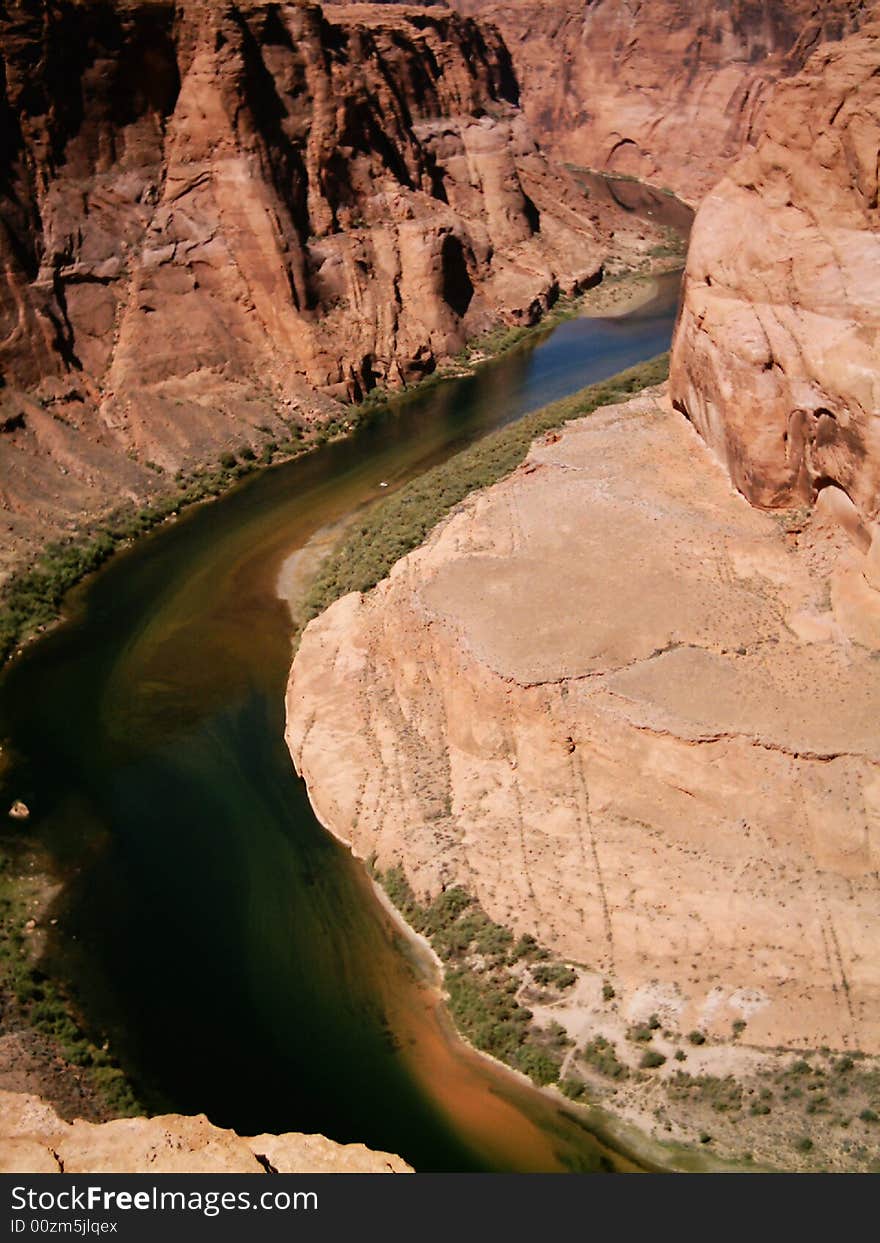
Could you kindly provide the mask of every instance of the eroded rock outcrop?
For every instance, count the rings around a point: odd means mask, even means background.
[[[863,552],[871,542],[871,525],[880,511],[880,213],[878,206],[878,148],[880,144],[880,25],[872,24],[857,36],[818,51],[801,74],[778,87],[756,148],[743,156],[700,207],[693,231],[671,369],[671,394],[728,469],[734,483],[753,503],[770,508],[811,504],[821,495],[823,507],[838,512]]]
[[[848,538],[818,515],[800,535],[745,502],[699,436],[659,392],[581,420],[536,446],[515,475],[468,500],[370,594],[346,596],[306,628],[287,693],[288,741],[319,817],[360,855],[403,864],[418,894],[461,882],[496,921],[533,935],[560,955],[613,982],[614,1007],[633,1023],[656,1011],[671,1031],[703,1030],[723,1040],[740,1021],[753,1045],[880,1049],[880,973],[875,948],[880,919],[880,744],[880,671],[875,650],[854,643],[848,611],[829,603],[829,581]]]
[[[759,123],[773,82],[798,70],[820,41],[840,38],[859,23],[869,5],[860,0],[762,0],[756,3],[683,3],[679,0],[562,0],[457,0],[457,7],[496,23],[504,36],[523,86],[523,106],[540,140],[561,157],[576,164],[617,170],[669,186],[693,204],[713,185]]]
[[[319,1135],[286,1134],[241,1138],[235,1132],[213,1126],[204,1115],[190,1117],[166,1115],[149,1118],[126,1118],[98,1124],[79,1120],[69,1123],[60,1119],[53,1109],[37,1096],[0,1091],[0,1173],[252,1173],[408,1173],[412,1169],[396,1155],[373,1151],[360,1144],[339,1145]]]
[[[518,86],[498,33],[448,10],[364,5],[323,9],[312,3],[231,2],[17,3],[2,15],[4,144],[0,156],[0,367],[5,389],[0,421],[0,502],[11,542],[62,529],[73,513],[156,490],[156,474],[217,455],[219,447],[284,431],[283,418],[325,417],[335,399],[357,397],[378,383],[394,386],[417,379],[499,317],[513,323],[531,323],[560,292],[572,292],[597,277],[603,255],[581,194],[539,154],[517,103]]]

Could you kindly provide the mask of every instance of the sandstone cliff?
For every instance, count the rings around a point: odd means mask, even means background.
[[[840,1139],[846,1117],[822,1121],[823,1106],[804,1111],[788,1077],[813,1073],[815,1089],[857,1064],[828,1050],[880,1054],[880,745],[880,578],[878,567],[878,308],[877,168],[880,31],[871,24],[860,34],[818,51],[800,75],[777,87],[764,135],[698,211],[673,362],[670,395],[662,388],[551,433],[509,479],[468,499],[368,595],[347,595],[307,628],[293,666],[287,700],[289,745],[320,818],[359,854],[402,864],[418,894],[462,883],[496,921],[535,936],[578,970],[570,996],[525,998],[543,1023],[556,1018],[578,1044],[570,1062],[607,1093],[608,1057],[651,1069],[656,1089],[614,1087],[614,1105],[652,1127],[665,1108],[678,1109],[683,1138],[709,1088],[755,1106],[729,1129],[728,1141],[784,1162],[798,1132],[844,1169],[850,1150]],[[877,1113],[875,1057],[861,1080],[868,1106],[854,1117],[868,1127]],[[825,1061],[785,1063],[785,1049],[825,1049]],[[632,1041],[646,1038],[655,1060],[633,1061]],[[775,515],[768,509],[814,499],[819,503]]]
[[[363,857],[376,853],[380,867],[400,859],[419,894],[457,881],[477,896],[490,916],[594,971],[591,995],[611,979],[622,1015],[635,1023],[655,1011],[674,1032],[699,1028],[723,1039],[741,1019],[750,1045],[880,1049],[880,976],[875,949],[880,917],[880,751],[875,723],[880,709],[879,634],[872,650],[852,644],[845,614],[828,607],[828,577],[847,538],[818,519],[798,538],[736,494],[697,433],[658,395],[595,414],[534,446],[528,462],[506,481],[469,499],[370,594],[344,597],[307,628],[293,666],[288,702],[288,740],[319,817]]]
[[[148,1118],[119,1119],[100,1124],[82,1121],[65,1122],[37,1096],[0,1091],[0,1173],[151,1173],[408,1173],[412,1169],[396,1155],[373,1151],[359,1144],[340,1145],[317,1135],[285,1134],[245,1138],[212,1125],[203,1115],[192,1117],[169,1115]]]
[[[778,87],[757,145],[737,162],[700,207],[693,232],[671,370],[671,393],[727,468],[735,485],[754,503],[771,508],[821,502],[840,513],[863,552],[871,542],[871,523],[880,513],[880,214],[878,207],[878,148],[880,144],[880,25],[872,24],[857,36],[818,51],[801,74]],[[868,576],[880,589],[880,548]]]
[[[821,40],[840,38],[859,23],[870,4],[860,0],[767,0],[720,5],[709,0],[683,4],[682,0],[528,0],[456,0],[457,7],[497,24],[509,48],[522,85],[524,110],[539,138],[560,157],[574,163],[632,174],[671,188],[694,203],[711,187],[755,130],[774,80],[797,71]]]
[[[603,256],[581,194],[538,153],[517,103],[518,87],[498,33],[450,11],[366,5],[328,9],[309,3],[212,2],[34,3],[18,0],[3,9],[0,176],[0,369],[4,386],[0,416],[0,498],[9,546],[65,529],[74,514],[156,489],[157,473],[216,456],[219,449],[283,430],[280,416],[305,420],[380,383],[395,386],[418,379],[496,318],[529,323],[561,292],[572,292],[596,278]]]

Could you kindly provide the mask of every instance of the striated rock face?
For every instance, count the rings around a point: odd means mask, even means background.
[[[699,1027],[723,1039],[743,1019],[749,1045],[880,1049],[880,965],[875,951],[880,917],[880,662],[880,626],[865,628],[848,575],[846,536],[819,513],[799,536],[746,503],[698,435],[659,392],[598,413],[533,446],[529,459],[507,480],[470,498],[368,596],[348,595],[307,627],[294,663],[287,700],[288,743],[320,819],[365,858],[376,852],[380,868],[401,860],[418,894],[462,882],[494,920],[537,937],[554,951],[611,981],[623,1020],[640,1021],[655,1011],[674,1032]]]
[[[644,0],[636,5],[624,0],[457,0],[457,7],[496,23],[504,36],[523,86],[523,106],[539,138],[563,158],[577,164],[618,170],[670,187],[693,204],[711,187],[754,130],[774,81],[798,70],[819,41],[838,38],[858,24],[870,4],[857,0],[758,0],[720,5],[709,0]]]
[[[168,1115],[151,1118],[120,1119],[100,1124],[79,1120],[67,1124],[37,1096],[0,1091],[0,1173],[269,1173],[409,1173],[412,1169],[397,1156],[373,1151],[360,1144],[340,1145],[317,1135],[287,1134],[242,1138],[233,1132],[213,1126],[204,1115],[189,1117]]]
[[[870,524],[880,513],[880,213],[878,206],[878,148],[880,144],[880,25],[874,23],[841,44],[821,48],[800,75],[778,86],[756,148],[741,158],[699,208],[693,232],[671,370],[671,393],[727,468],[735,484],[753,503],[768,507],[812,504],[821,494],[824,506],[837,510],[863,552],[871,542]]]
[[[126,1],[121,4],[17,1],[3,8],[0,175],[0,375],[5,386],[0,414],[0,502],[12,536],[62,526],[65,516],[111,498],[143,495],[156,481],[144,464],[173,471],[261,428],[279,430],[278,415],[326,413],[329,399],[356,397],[380,382],[394,386],[417,379],[500,316],[512,323],[531,323],[558,294],[589,284],[602,266],[596,231],[574,186],[550,169],[529,135],[508,54],[497,32],[447,10],[363,5],[322,10],[316,3]]]

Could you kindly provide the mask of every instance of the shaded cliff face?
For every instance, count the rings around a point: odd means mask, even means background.
[[[152,1118],[128,1118],[97,1124],[82,1120],[66,1123],[38,1096],[1,1091],[0,1096],[0,1173],[15,1173],[323,1173],[408,1173],[412,1169],[398,1156],[371,1150],[360,1144],[340,1145],[321,1136],[292,1133],[245,1138],[212,1125],[205,1116],[164,1115]]]
[[[378,383],[397,385],[417,379],[496,318],[531,323],[557,294],[587,284],[601,266],[595,231],[574,188],[550,170],[528,134],[507,52],[497,33],[449,11],[359,5],[329,11],[308,3],[32,3],[21,0],[4,10],[0,229],[0,366],[4,382],[0,495],[12,535],[44,532],[116,495],[140,496],[151,487],[146,461],[171,470],[208,456],[258,426],[276,430],[279,415],[319,413],[337,398],[357,397]]]
[[[761,116],[772,81],[796,71],[821,40],[839,38],[859,22],[868,5],[862,0],[744,0],[722,5],[710,1],[647,0],[635,5],[617,0],[458,0],[455,6],[497,24],[508,45],[522,83],[524,109],[539,139],[560,157],[573,163],[632,174],[670,188],[695,203],[712,185],[749,136]]]
[[[880,143],[880,25],[874,24],[844,42],[818,51],[801,74],[778,87],[756,148],[738,161],[700,208],[693,231],[671,373],[671,394],[728,469],[735,485],[755,504],[772,507],[812,504],[818,498],[841,515],[864,552],[871,541],[870,524],[880,511],[880,225],[877,154]]]

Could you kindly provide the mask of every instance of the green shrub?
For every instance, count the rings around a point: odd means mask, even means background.
[[[585,1045],[581,1052],[581,1056],[585,1063],[607,1078],[621,1081],[627,1079],[629,1075],[628,1068],[618,1058],[614,1046],[603,1036],[599,1035]]]
[[[524,933],[509,954],[511,962],[516,962],[522,959],[529,961],[537,961],[548,957],[548,951],[539,945],[533,934]]]
[[[562,990],[569,988],[577,981],[577,972],[568,965],[555,963],[546,963],[535,966],[532,970],[532,976],[536,983],[543,986],[550,986]]]
[[[556,1081],[558,1077],[560,1061],[547,1051],[529,1042],[524,1042],[517,1051],[512,1060],[512,1064],[532,1079],[538,1086],[546,1086]]]
[[[691,1044],[696,1046],[700,1046],[706,1044],[706,1036],[702,1031],[695,1029],[688,1034],[688,1039]]]
[[[639,1063],[640,1068],[645,1069],[651,1069],[660,1067],[667,1061],[666,1057],[661,1053],[654,1049],[649,1049],[644,1052]]]
[[[582,1098],[586,1090],[586,1086],[583,1080],[576,1076],[569,1075],[560,1082],[560,1088],[564,1095],[570,1099],[576,1101]]]

